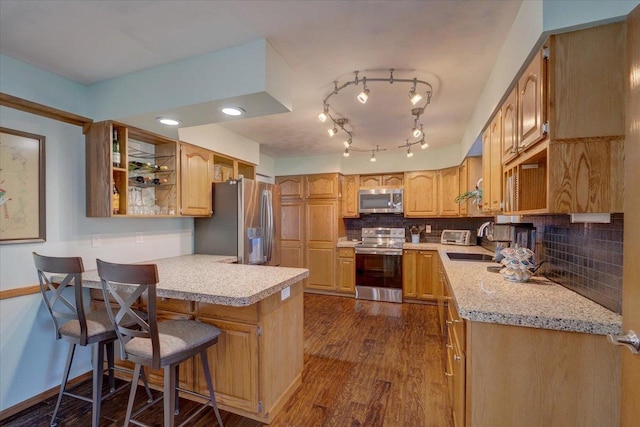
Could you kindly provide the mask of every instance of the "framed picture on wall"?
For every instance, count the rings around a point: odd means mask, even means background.
[[[41,242],[46,241],[45,173],[45,136],[0,127],[0,244],[7,244]]]

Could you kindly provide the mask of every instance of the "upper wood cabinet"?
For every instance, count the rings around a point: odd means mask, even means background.
[[[502,107],[502,163],[506,164],[517,156],[519,140],[518,131],[518,113],[517,113],[519,105],[517,105],[518,93],[517,88],[514,88],[507,99],[505,101]]]
[[[307,175],[304,180],[305,186],[305,194],[306,198],[329,199],[337,199],[339,196],[339,175],[336,173],[329,173],[327,174]]]
[[[502,196],[502,164],[501,160],[502,144],[502,111],[498,110],[488,127],[483,134],[483,151],[482,155],[483,173],[483,211],[488,213],[491,212],[498,212],[501,210]]]
[[[342,177],[341,193],[342,215],[343,218],[355,218],[359,217],[359,203],[358,198],[360,175],[347,175]]]
[[[460,185],[459,193],[463,194],[467,192],[475,191],[478,182],[482,176],[482,157],[467,157],[459,167]],[[472,198],[460,203],[460,216],[474,216],[481,215],[482,205],[479,203],[477,198]]]
[[[178,149],[177,141],[114,121],[104,121],[91,124],[85,136],[86,172],[86,216],[91,217],[134,216],[140,217],[157,216],[178,217],[177,205],[179,200],[178,177],[179,172]],[[114,143],[116,137],[120,152],[120,164],[114,165],[112,154]],[[117,206],[113,199],[114,186],[120,195]]]
[[[546,61],[545,56],[546,48],[542,48],[534,57],[520,78],[517,84],[518,99],[517,100],[517,121],[518,125],[517,130],[517,139],[516,146],[517,150],[524,150],[545,138],[546,132],[545,124],[546,118],[546,72]],[[504,107],[510,106],[513,101],[511,97],[509,97]],[[505,128],[512,132],[511,123],[505,123]],[[505,136],[506,139],[512,139],[510,134]]]
[[[395,174],[371,175],[360,175],[360,187],[368,188],[375,187],[387,186],[398,187],[403,185],[404,174],[400,173]]]
[[[213,182],[224,182],[230,179],[237,179],[241,177],[252,179],[255,179],[255,165],[234,158],[214,152]]]
[[[298,199],[302,199],[304,195],[303,185],[304,177],[299,175],[295,176],[280,176],[276,177],[275,182],[279,186],[280,190],[281,197],[284,199],[291,198]]]
[[[213,163],[214,154],[212,151],[185,143],[181,143],[180,146],[180,179],[181,186],[180,209],[181,215],[196,216],[210,216],[212,213],[212,197]]]
[[[426,171],[406,172],[404,176],[404,217],[422,217],[437,216],[438,212],[437,183],[437,171]]]
[[[443,169],[438,171],[439,175],[438,180],[438,198],[439,202],[438,211],[439,216],[460,216],[460,205],[454,201],[460,193],[460,185],[459,166]]]

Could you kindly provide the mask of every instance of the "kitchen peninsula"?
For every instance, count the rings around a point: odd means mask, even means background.
[[[210,255],[189,255],[147,262],[157,265],[160,281],[157,286],[158,319],[179,318],[193,319],[214,325],[222,331],[217,344],[207,351],[218,405],[222,409],[269,424],[283,405],[302,383],[303,355],[303,301],[302,280],[308,276],[308,269],[232,264],[236,258]],[[191,360],[180,367],[180,387],[206,395],[206,384],[199,364]],[[83,283],[92,290],[92,305],[103,305],[100,280],[96,269],[83,274]],[[147,376],[152,386],[162,387],[162,370],[152,372]],[[130,367],[129,362],[116,360],[117,364]],[[142,309],[146,303],[142,299],[139,304]]]

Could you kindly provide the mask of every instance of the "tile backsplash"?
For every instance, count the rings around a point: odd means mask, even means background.
[[[617,313],[621,313],[622,297],[623,233],[624,214],[612,214],[611,224],[583,223],[571,223],[568,215],[533,216],[523,216],[523,222],[532,222],[537,230],[536,255],[537,261],[548,261],[541,270],[546,277],[576,292]]]

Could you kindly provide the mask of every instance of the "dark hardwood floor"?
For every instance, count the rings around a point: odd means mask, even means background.
[[[290,399],[270,426],[279,427],[345,426],[426,427],[452,427],[451,411],[444,371],[444,351],[439,331],[436,306],[385,303],[356,300],[351,298],[305,294],[303,385]],[[55,403],[54,397],[0,423],[7,426],[48,426]],[[90,426],[91,404],[65,397],[59,412],[58,426]],[[100,427],[122,426],[129,392],[127,387],[102,403]],[[227,427],[257,427],[265,425],[221,410],[223,421]],[[162,426],[162,403],[146,412],[145,421],[155,426]],[[195,426],[217,426],[212,409],[206,411],[189,424]],[[181,398],[181,411],[176,421],[185,420],[197,405]],[[79,386],[90,396],[92,382],[88,381]],[[145,402],[142,388],[138,394],[140,406]]]

